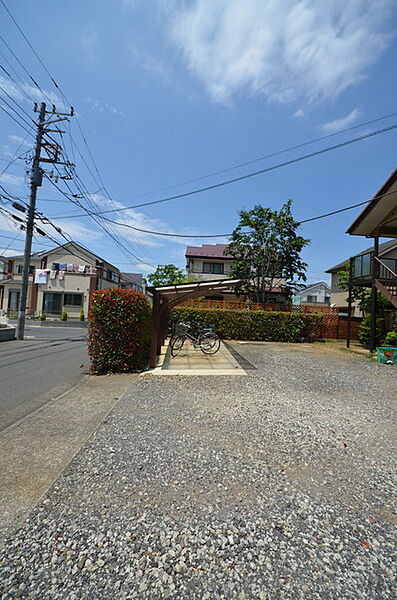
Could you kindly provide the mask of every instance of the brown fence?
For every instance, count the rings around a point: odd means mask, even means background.
[[[178,306],[186,308],[219,309],[224,310],[248,310],[287,311],[304,313],[308,314],[319,313],[323,315],[323,328],[320,336],[326,339],[346,339],[347,327],[347,317],[339,315],[340,309],[337,307],[324,306],[313,304],[290,305],[282,304],[267,304],[248,302],[191,299],[183,302]],[[352,318],[351,333],[351,339],[357,339],[359,327],[361,323],[362,319],[357,317]]]
[[[256,310],[279,311],[290,311],[290,305],[280,304],[261,303],[238,301],[209,300],[191,299],[182,302],[178,306],[185,308],[219,309],[224,310],[251,310],[256,311]]]

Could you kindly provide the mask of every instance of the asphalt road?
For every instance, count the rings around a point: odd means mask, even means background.
[[[27,326],[25,330],[25,340],[19,341],[1,342],[0,347],[0,431],[29,414],[53,398],[58,396],[78,383],[89,364],[86,341],[86,330],[78,328],[42,327]]]

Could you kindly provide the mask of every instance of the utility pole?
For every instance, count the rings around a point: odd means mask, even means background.
[[[22,279],[20,303],[18,317],[17,336],[18,340],[24,340],[24,334],[29,276],[31,251],[32,243],[35,211],[36,203],[37,189],[42,183],[43,172],[40,166],[40,161],[46,110],[46,104],[42,102],[40,108],[39,119],[37,128],[36,143],[32,167],[30,185],[30,198],[27,216],[25,244],[24,249],[24,257]]]
[[[39,117],[37,125],[37,130],[35,147],[30,180],[30,197],[26,223],[26,235],[25,240],[21,292],[19,307],[17,331],[17,340],[24,340],[24,334],[26,314],[26,308],[29,280],[32,241],[34,229],[34,221],[36,205],[37,188],[41,186],[44,172],[40,165],[41,162],[74,166],[72,163],[59,161],[61,148],[57,142],[49,135],[50,141],[46,140],[43,136],[51,132],[58,133],[64,133],[57,129],[55,130],[48,129],[47,126],[62,120],[67,120],[66,116],[73,116],[74,112],[72,107],[70,113],[57,113],[54,104],[51,111],[46,111],[46,104],[42,101],[39,111],[36,102],[34,108],[35,112],[39,112]],[[65,117],[46,122],[46,114],[50,114],[54,116],[65,115]],[[41,157],[41,152],[42,148],[46,151],[48,157]]]

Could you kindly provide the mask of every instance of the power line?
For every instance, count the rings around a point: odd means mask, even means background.
[[[329,152],[370,138],[387,132],[392,130],[397,129],[397,123],[388,127],[354,138],[348,140],[302,156],[253,172],[228,180],[215,184],[180,194],[149,202],[127,207],[120,208],[116,210],[109,210],[98,212],[95,215],[100,215],[134,209],[140,207],[161,203],[194,195],[215,189],[238,182],[294,164]],[[82,217],[81,213],[74,215],[68,215],[68,218],[75,217]],[[66,218],[61,216],[60,218]]]
[[[33,136],[33,134],[23,125],[10,113],[0,104],[0,108],[13,120],[28,133],[28,134]],[[3,100],[4,102],[4,99]]]
[[[0,175],[0,179],[2,176],[15,161],[20,158],[18,155],[20,149],[26,142],[28,136],[26,135],[25,137],[20,143],[11,159],[8,162],[8,163],[1,172]]]
[[[201,235],[181,234],[177,234],[166,232],[160,232],[138,228],[128,224],[118,222],[102,216],[103,219],[112,223],[139,231],[148,234],[167,237],[190,238],[207,238],[230,237],[232,233],[222,234]],[[298,224],[301,224],[325,218],[361,206],[368,204],[373,200],[396,193],[396,191],[392,191],[374,197],[370,200],[358,203],[333,211],[313,217],[306,219],[297,221]]]
[[[388,119],[397,115],[397,111],[359,124],[348,128],[343,129],[337,132],[329,134],[279,150],[257,158],[220,170],[176,184],[168,186],[148,192],[120,199],[121,202],[134,199],[140,198],[157,193],[163,192],[171,189],[206,179],[246,166],[298,149],[348,132],[360,128],[367,126],[379,121]]]

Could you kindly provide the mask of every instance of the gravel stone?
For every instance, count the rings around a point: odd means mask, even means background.
[[[394,598],[396,575],[395,527],[396,523],[395,473],[397,368],[372,363],[364,358],[316,345],[232,343],[232,347],[252,366],[247,377],[133,377],[130,391],[124,396],[25,522],[4,542],[0,572],[0,600],[90,600],[171,599],[188,600],[381,600]]]

